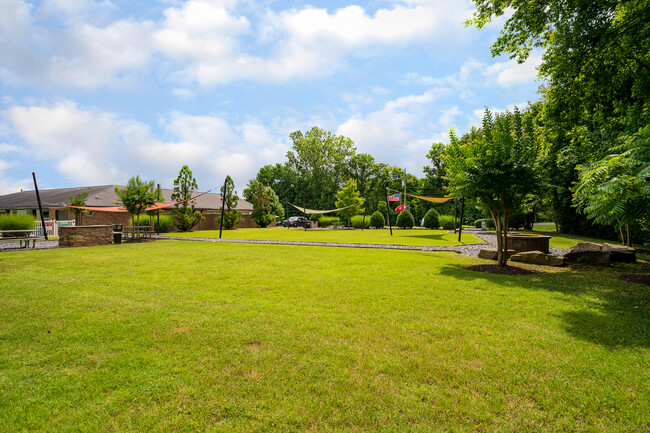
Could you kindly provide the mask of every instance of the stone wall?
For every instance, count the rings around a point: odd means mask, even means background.
[[[84,226],[60,227],[59,232],[59,247],[65,247],[95,246],[104,245],[113,245],[113,226],[109,225],[95,225],[93,226]]]

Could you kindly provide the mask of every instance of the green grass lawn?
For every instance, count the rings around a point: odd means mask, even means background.
[[[458,234],[449,233],[445,230],[410,229],[410,230],[393,229],[393,236],[388,229],[371,229],[362,230],[358,229],[351,230],[343,229],[311,229],[275,227],[271,228],[256,228],[229,230],[222,230],[222,238],[233,239],[273,240],[294,241],[331,242],[410,245],[423,246],[447,246],[463,244],[485,243],[471,233],[463,233],[461,238],[462,242],[458,243]],[[183,233],[167,233],[163,235],[189,237],[212,237],[216,238],[220,235],[218,230],[208,230]]]
[[[460,266],[485,262],[450,253],[160,241],[102,247],[8,252],[0,253],[0,431],[128,431],[282,431],[599,431],[646,431],[650,425],[650,288],[620,281],[617,276],[633,267],[606,269],[575,269],[524,277],[492,275],[465,270]]]

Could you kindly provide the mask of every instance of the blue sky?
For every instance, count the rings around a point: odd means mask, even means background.
[[[135,174],[169,188],[184,163],[192,169],[202,191],[216,187],[230,173],[239,192],[263,165],[283,162],[290,147],[289,133],[317,126],[352,138],[359,152],[371,153],[377,160],[404,168],[410,173],[421,176],[431,142],[446,142],[450,127],[461,133],[478,124],[485,106],[501,111],[537,100],[539,53],[520,66],[506,57],[492,58],[489,47],[499,34],[503,20],[479,30],[462,26],[472,14],[472,3],[462,0],[360,1],[182,0],[0,0],[0,195],[32,187],[31,173],[35,171],[40,188],[126,183]]]

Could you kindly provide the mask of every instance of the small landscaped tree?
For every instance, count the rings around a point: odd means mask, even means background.
[[[172,194],[172,200],[175,202],[182,202],[175,205],[171,212],[174,218],[175,225],[182,233],[190,230],[204,218],[200,212],[194,209],[195,199],[185,201],[191,198],[194,193],[198,188],[196,181],[187,165],[184,165],[180,171],[178,176],[174,181],[174,191]]]
[[[346,183],[342,189],[336,194],[336,202],[335,204],[337,208],[346,208],[338,211],[339,215],[348,218],[348,226],[350,226],[350,221],[351,217],[360,213],[361,211],[364,200],[360,196],[357,187],[356,181],[350,178]]]
[[[80,193],[75,196],[68,196],[69,201],[68,205],[71,207],[66,208],[75,214],[75,224],[78,226],[82,224],[82,220],[83,210],[75,207],[82,207],[86,206],[86,202],[88,194],[88,190]],[[74,208],[71,206],[75,206]]]
[[[513,209],[520,204],[526,195],[535,191],[539,184],[539,177],[537,169],[538,148],[533,131],[532,118],[527,115],[522,116],[516,107],[514,113],[499,114],[495,120],[490,112],[486,108],[481,131],[474,129],[459,140],[452,129],[450,133],[451,140],[444,158],[447,170],[449,183],[448,191],[455,196],[462,196],[474,200],[489,211],[495,221],[498,245],[498,264],[506,266],[508,218]]]
[[[385,225],[385,219],[382,213],[378,211],[376,211],[371,215],[370,222],[371,227],[379,229],[383,228]]]
[[[241,217],[241,211],[237,210],[236,208],[239,198],[235,193],[234,186],[234,182],[229,175],[226,178],[225,184],[221,188],[221,193],[225,200],[225,206],[223,216],[223,228],[228,230],[232,229],[235,225],[244,220]],[[216,220],[221,222],[221,216]]]
[[[152,181],[146,182],[141,180],[138,175],[129,180],[126,187],[122,189],[116,186],[115,191],[122,204],[126,209],[128,213],[132,216],[132,224],[134,227],[139,226],[139,216],[147,207],[153,205],[155,202],[156,195],[153,186],[154,182]]]

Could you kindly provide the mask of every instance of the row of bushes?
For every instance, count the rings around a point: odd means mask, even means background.
[[[423,226],[430,229],[437,229],[441,227],[446,230],[450,230],[454,229],[454,217],[449,215],[439,215],[435,209],[430,209],[424,217]],[[358,229],[364,226],[363,228],[382,228],[386,226],[386,221],[382,212],[376,211],[370,216],[365,218],[365,225],[363,215],[357,215],[351,218],[351,226]],[[413,215],[407,210],[399,213],[395,222],[395,226],[401,228],[411,228],[416,225]],[[318,219],[319,227],[330,227],[332,223],[341,221],[339,217],[320,216]],[[458,218],[456,224],[460,224]]]

